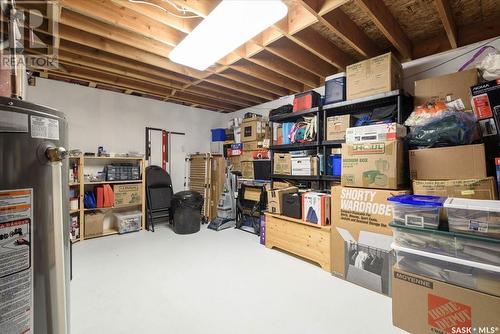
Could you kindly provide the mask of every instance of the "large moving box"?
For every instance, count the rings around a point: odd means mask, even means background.
[[[473,333],[497,333],[500,326],[500,298],[486,294],[406,272],[394,267],[393,276],[393,290],[392,299],[393,321],[394,325],[411,333],[428,334]]]
[[[353,64],[346,67],[347,87],[347,100],[350,100],[377,94],[399,89],[402,85],[402,66],[392,53],[387,53],[382,55]]]
[[[367,187],[371,188],[388,189],[397,189],[403,186],[407,183],[405,171],[404,149],[402,141],[394,140],[396,141],[374,142],[364,142],[342,145],[342,171],[341,182],[343,186]]]
[[[296,187],[286,187],[288,188],[284,188],[271,190],[268,191],[267,201],[268,199],[268,208],[267,210],[272,213],[278,214],[282,214],[283,196],[285,194],[290,193],[294,193],[298,192],[298,188]]]
[[[393,257],[390,246],[392,242],[392,231],[388,225],[393,219],[392,213],[393,207],[387,200],[388,197],[410,193],[406,190],[394,191],[343,187],[338,185],[331,188],[332,196],[332,225],[331,229],[332,237],[332,262],[333,274],[351,282],[386,295],[390,295],[391,289],[391,270],[393,262]]]
[[[470,87],[476,85],[478,80],[478,76],[476,68],[466,71],[458,72],[446,75],[415,81],[415,105],[421,105],[431,101],[445,101],[458,99],[461,98],[467,110],[471,110]]]
[[[490,200],[495,200],[499,197],[497,195],[496,182],[494,176],[482,179],[448,180],[413,180],[413,190],[414,194],[423,195],[432,195],[444,197],[451,197]]]
[[[478,144],[474,145],[468,145],[412,150],[409,151],[409,160],[410,176],[412,180],[442,180],[465,179],[481,179],[487,177],[486,169],[485,150],[484,144]]]
[[[257,141],[264,139],[266,135],[266,123],[259,119],[250,118],[248,119],[244,119],[241,126],[241,138],[242,142]]]

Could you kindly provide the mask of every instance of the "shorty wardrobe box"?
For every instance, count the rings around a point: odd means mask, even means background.
[[[332,224],[331,228],[332,238],[331,256],[332,260],[332,271],[334,275],[361,286],[389,296],[391,292],[391,279],[390,274],[393,262],[393,255],[391,250],[392,236],[392,231],[388,225],[393,219],[392,213],[393,207],[386,198],[396,195],[410,193],[406,190],[394,191],[336,186],[331,188],[332,198]]]

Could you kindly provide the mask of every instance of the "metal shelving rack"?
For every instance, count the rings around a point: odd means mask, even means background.
[[[309,143],[281,145],[271,145],[271,166],[274,166],[274,152],[293,151],[300,150],[315,149],[317,154],[324,154],[322,170],[327,171],[327,160],[328,152],[333,148],[340,148],[344,142],[340,140],[330,141],[325,140],[327,131],[327,118],[332,116],[349,114],[353,115],[357,115],[369,113],[375,108],[393,105],[396,105],[396,110],[395,121],[402,125],[413,109],[413,97],[403,90],[392,91],[358,99],[330,104],[324,106],[293,113],[275,116],[270,118],[270,122],[281,123],[295,121],[305,116],[317,115],[317,127],[318,131],[316,140]],[[340,182],[340,177],[336,177],[331,175],[305,176],[287,175],[273,175],[271,177],[272,181],[277,180],[290,180],[312,182],[317,182],[316,187],[311,184],[311,188],[320,190],[329,189],[328,184],[332,182]],[[274,138],[272,133],[270,138]],[[271,126],[272,131],[275,128]]]

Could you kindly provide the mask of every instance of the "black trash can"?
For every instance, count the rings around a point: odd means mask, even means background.
[[[200,231],[201,223],[201,211],[203,204],[203,197],[198,192],[192,191],[183,191],[175,194],[172,199],[172,206],[174,225],[174,232],[178,234],[191,234]]]

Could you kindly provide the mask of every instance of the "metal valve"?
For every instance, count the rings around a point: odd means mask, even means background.
[[[45,154],[47,158],[50,162],[56,162],[61,161],[67,157],[68,153],[65,148],[61,147],[50,147],[46,149]]]

